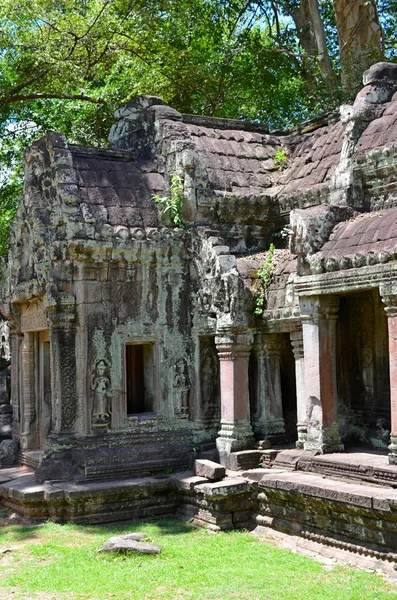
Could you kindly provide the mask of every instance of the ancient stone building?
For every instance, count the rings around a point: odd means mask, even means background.
[[[397,66],[379,62],[364,75],[364,86],[353,105],[289,131],[269,132],[265,125],[180,114],[155,97],[139,96],[116,111],[107,150],[70,145],[64,135],[50,134],[33,144],[25,155],[25,184],[2,283],[2,313],[9,321],[11,337],[11,398],[14,420],[14,438],[20,442],[22,462],[37,466],[38,480],[59,479],[89,480],[145,474],[183,467],[200,451],[203,456],[217,449],[221,463],[232,468],[257,466],[257,442],[292,442],[302,449],[324,452],[342,451],[345,443],[390,449],[390,463],[397,460]],[[170,185],[182,184],[182,227],[176,227],[152,196],[170,196]]]

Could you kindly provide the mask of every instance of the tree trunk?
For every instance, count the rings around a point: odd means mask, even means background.
[[[336,85],[335,76],[328,53],[326,42],[326,39],[324,27],[319,10],[318,0],[307,0],[313,26],[318,52],[318,62],[324,80],[328,87],[332,88]]]
[[[383,55],[382,43],[383,39],[383,34],[378,15],[375,0],[333,0],[334,9],[339,40],[342,77],[342,83],[345,90],[353,95],[359,90],[362,84],[362,73],[372,64],[382,59]]]
[[[317,60],[323,80],[327,87],[332,88],[336,85],[335,76],[328,53],[326,42],[326,38],[323,23],[319,11],[318,0],[301,0],[298,7],[294,4],[290,7],[289,12],[294,21],[298,38],[302,47],[308,54],[316,56]]]

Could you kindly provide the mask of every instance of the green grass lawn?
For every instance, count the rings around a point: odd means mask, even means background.
[[[87,527],[71,525],[57,525],[49,522],[38,526],[6,525],[0,528],[0,549],[11,548],[12,552],[0,555],[0,599],[80,600],[133,599],[256,600],[326,600],[384,600],[397,598],[397,587],[387,584],[379,575],[339,567],[329,570],[317,561],[279,549],[244,532],[212,534],[204,530],[191,529],[181,521],[166,520],[147,523],[127,523]],[[161,555],[115,555],[96,552],[103,542],[113,534],[141,531],[147,533],[150,540],[163,546]]]

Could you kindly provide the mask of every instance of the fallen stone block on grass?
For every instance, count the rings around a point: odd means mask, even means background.
[[[223,479],[226,474],[226,470],[223,466],[218,463],[209,460],[203,459],[199,459],[195,461],[195,472],[196,476],[203,477],[213,482],[219,481]]]
[[[130,534],[112,537],[103,544],[99,551],[102,552],[129,552],[141,554],[160,554],[162,547],[152,543],[140,541],[147,538],[146,534],[136,533],[138,534]]]

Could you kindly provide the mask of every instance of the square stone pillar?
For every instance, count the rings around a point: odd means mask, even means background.
[[[280,361],[282,346],[282,341],[279,334],[265,334],[258,338],[253,346],[253,351],[256,357],[258,371],[256,385],[256,409],[254,414],[252,414],[252,422],[255,433],[262,439],[267,439],[271,441],[277,441],[285,437],[285,430],[282,403]]]
[[[389,449],[389,464],[397,464],[397,294],[386,294],[381,291],[382,299],[385,304],[385,309],[388,320],[388,333],[389,355],[390,383],[391,424],[390,442]]]
[[[303,333],[301,329],[289,333],[295,360],[296,396],[297,404],[297,432],[298,438],[296,444],[296,448],[303,449],[307,440],[307,419],[308,413],[307,398],[305,386],[305,370],[303,344]]]
[[[252,340],[252,336],[248,334],[231,335],[217,336],[215,340],[220,362],[221,412],[221,426],[216,443],[221,463],[229,467],[229,455],[234,452],[253,448],[255,442],[250,422],[249,389],[248,364]]]
[[[323,453],[340,452],[344,449],[340,439],[338,421],[335,341],[336,331],[336,322],[339,303],[339,298],[334,296],[316,296],[312,297],[300,297],[300,304],[302,319],[303,343],[305,362],[305,389],[307,412],[307,439],[304,443],[304,450],[317,450]]]

